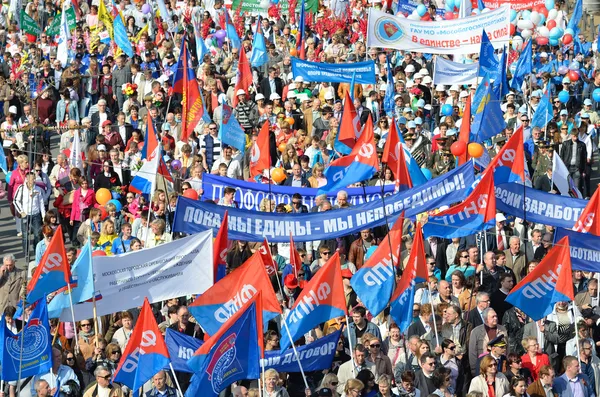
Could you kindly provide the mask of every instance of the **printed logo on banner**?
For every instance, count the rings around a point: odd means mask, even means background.
[[[206,370],[210,382],[213,390],[218,395],[222,389],[222,386],[227,384],[227,379],[238,372],[242,372],[243,368],[237,359],[236,348],[237,333],[233,333],[224,340],[221,343],[216,349],[214,354]]]
[[[397,22],[390,18],[386,17],[383,17],[378,19],[375,23],[375,32],[379,39],[383,42],[395,42],[401,39],[405,36],[405,34],[401,26]]]
[[[47,329],[41,323],[39,318],[29,320],[29,325],[24,335],[23,350],[21,350],[21,342],[19,338],[15,336],[14,338],[10,337],[6,339],[6,344],[5,344],[7,351],[12,358],[17,361],[21,359],[21,351],[22,353],[22,361],[24,362],[33,360],[46,353],[46,347],[49,341]]]

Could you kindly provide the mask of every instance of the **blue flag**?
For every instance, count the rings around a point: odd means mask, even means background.
[[[3,381],[14,381],[18,380],[20,375],[21,379],[49,372],[52,366],[52,339],[51,335],[46,302],[45,296],[36,302],[29,320],[25,326],[23,332],[14,335],[6,326],[4,317],[0,322],[0,348],[2,360],[2,364],[1,373]],[[19,374],[19,364],[21,355],[23,359],[21,363],[21,374]]]
[[[383,103],[384,105],[384,109],[387,115],[391,117],[393,114],[395,106],[395,101],[394,97],[395,95],[395,91],[393,75],[392,69],[390,63],[389,57],[386,57],[387,75],[387,86]]]
[[[91,244],[89,240],[84,246],[71,269],[75,283],[71,283],[71,292],[72,302],[74,305],[88,300],[93,298],[94,294],[94,277],[92,265]],[[69,291],[65,287],[61,292],[57,293],[48,305],[49,318],[59,318],[63,310],[70,307]]]
[[[595,51],[600,52],[600,40],[597,40],[597,50]],[[600,37],[600,24],[598,27],[598,37]]]
[[[243,154],[245,149],[246,141],[246,136],[244,131],[232,113],[232,108],[225,104],[223,104],[223,110],[222,121],[219,132],[219,138],[222,142],[222,143],[236,148]]]
[[[527,42],[521,53],[519,58],[516,63],[515,74],[514,74],[509,87],[521,93],[522,91],[521,87],[526,77],[532,73],[532,41],[530,38]]]
[[[0,169],[6,174],[9,172],[7,164],[6,157],[4,153],[4,150],[0,150]]]
[[[576,37],[579,30],[578,25],[582,17],[582,0],[576,0],[575,6],[573,10],[572,14],[567,26],[567,29],[572,29],[574,33],[573,38],[575,38]]]
[[[494,84],[499,84],[500,92],[498,98],[501,99],[505,97],[509,92],[509,86],[507,76],[507,48],[505,47],[499,62],[499,68],[497,72],[497,78]]]
[[[495,54],[495,50],[488,37],[487,33],[483,30],[481,41],[480,51],[479,66],[479,76],[487,76],[491,79],[495,80],[498,76],[499,62]]]
[[[187,362],[204,342],[196,338],[179,332],[169,328],[167,328],[165,336],[165,341],[174,370],[177,371],[189,373],[194,373],[187,364]]]
[[[257,379],[260,375],[260,359],[261,351],[257,342],[262,336],[262,327],[258,330],[257,310],[257,300],[253,299],[227,321],[219,331],[201,346],[187,362],[188,366],[195,373],[190,386],[185,393],[185,397],[196,397],[201,392],[204,397],[216,396],[235,381],[245,379]]]
[[[128,56],[133,57],[134,53],[133,48],[129,39],[127,35],[127,32],[120,14],[114,18],[113,24],[114,40],[120,49]]]
[[[241,41],[236,30],[234,25],[231,23],[231,19],[230,19],[228,10],[226,9],[225,8],[226,25],[226,29],[227,37],[231,43],[231,47],[234,48],[239,49],[241,46]]]
[[[484,107],[481,105],[487,92],[488,88],[490,84],[490,80],[489,76],[485,75],[479,84],[475,92],[471,105],[471,114],[474,116],[483,111]],[[473,128],[470,129],[473,130]]]
[[[264,35],[262,30],[260,16],[257,25],[257,30],[255,34],[253,43],[252,48],[252,52],[251,56],[250,61],[252,67],[259,67],[263,65],[268,62],[268,55]]]
[[[355,70],[352,74],[352,76],[350,84],[350,97],[352,101],[354,101],[355,89],[356,78],[356,74]]]
[[[503,113],[501,109],[500,100],[498,96],[499,86],[498,89],[494,89],[494,85],[489,84],[485,95],[482,99],[476,111],[474,120],[471,126],[471,141],[476,142],[482,142],[502,132],[506,125],[503,117]]]
[[[547,91],[542,97],[534,114],[531,121],[531,127],[538,127],[543,129],[554,117],[553,113],[553,109],[550,100],[549,92]]]

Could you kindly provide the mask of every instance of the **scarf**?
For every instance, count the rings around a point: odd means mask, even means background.
[[[79,330],[78,337],[81,339],[86,343],[90,343],[90,339],[94,337],[95,335],[95,334],[94,330],[90,331],[91,332],[86,332],[82,330],[80,332]]]

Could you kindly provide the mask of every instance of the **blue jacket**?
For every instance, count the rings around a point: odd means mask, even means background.
[[[356,330],[356,326],[354,322],[350,319],[350,323],[347,329],[349,329],[345,336],[348,337],[348,331],[349,332],[350,341],[353,350],[357,343]],[[378,326],[371,322],[367,320],[366,328],[363,334],[370,333],[376,336],[381,340],[381,335]]]
[[[166,391],[165,396],[168,397],[177,397],[177,391],[174,387],[164,386],[166,387]],[[161,396],[161,395],[156,388],[157,387],[153,387],[151,390],[145,393],[145,397],[157,397]]]
[[[559,397],[574,397],[566,374],[564,374],[559,377],[555,379],[553,387],[555,392],[558,393]],[[594,392],[590,381],[588,377],[584,374],[578,374],[577,377],[579,379],[579,383],[582,384],[583,388],[584,397],[596,397]]]

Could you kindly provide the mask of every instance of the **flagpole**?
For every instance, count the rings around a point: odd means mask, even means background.
[[[428,281],[427,282],[427,283],[429,291],[430,302],[432,313],[433,323],[434,327],[434,331],[436,339],[437,346],[440,346],[439,338],[436,321],[436,317],[434,309],[431,287]]]
[[[259,396],[262,397],[263,395],[263,386],[261,380],[261,376],[259,376],[258,381],[259,392]],[[260,362],[262,375],[262,379],[264,380],[265,374],[264,362],[263,362],[261,358]]]
[[[284,317],[283,323],[290,341],[294,354],[295,358],[298,363],[300,370],[304,383],[306,389],[310,389],[307,382],[305,373],[301,363],[301,361],[291,335],[291,333],[288,326],[286,321]]]
[[[96,303],[95,290],[92,298],[93,306],[93,316],[94,328],[96,337],[95,344],[97,348],[98,346],[99,328],[97,318],[97,307]]]
[[[22,319],[23,325],[21,331],[21,343],[19,357],[19,365],[17,385],[17,397],[21,396],[20,395],[21,389],[20,385],[22,378],[23,350],[24,352],[24,336],[26,324],[24,319],[26,304],[27,294],[26,292],[22,299]],[[25,278],[21,286],[26,290],[27,284],[27,278]],[[45,300],[45,294],[43,298]]]
[[[350,324],[349,319],[347,314],[345,315],[346,321],[346,327],[348,335],[348,339],[349,349],[351,360],[354,360],[353,355],[353,348],[351,339],[350,335],[349,324]],[[357,376],[356,375],[355,367],[356,366],[352,365],[352,369],[353,377]]]
[[[151,178],[152,178],[151,189],[149,195],[149,199],[150,205],[152,201],[152,196],[156,188],[156,179],[160,165],[161,158],[162,158],[160,146],[156,149],[156,156],[158,157],[156,160],[156,166],[154,174]],[[144,247],[147,247],[148,240],[150,229],[150,219],[152,211],[151,205],[148,208],[147,224],[146,229],[146,233],[145,238]],[[154,121],[150,118],[149,118],[149,123]]]
[[[576,346],[577,354],[577,358],[579,362],[580,360],[580,349],[579,342],[580,342],[578,330],[578,322],[576,312],[578,311],[575,304],[574,306],[573,304],[573,318],[575,329]],[[581,368],[580,366],[579,373],[581,373]]]
[[[184,395],[184,393],[183,393],[180,385],[171,362],[169,362],[169,366],[175,383],[178,391],[179,391],[181,397],[185,396]]]
[[[74,330],[75,333],[77,329],[75,320],[73,303],[72,296],[72,291],[71,287],[70,282],[67,284],[68,288],[69,300],[70,304],[70,308]],[[75,337],[75,342],[76,350],[79,351],[79,346],[78,339],[79,338]]]

